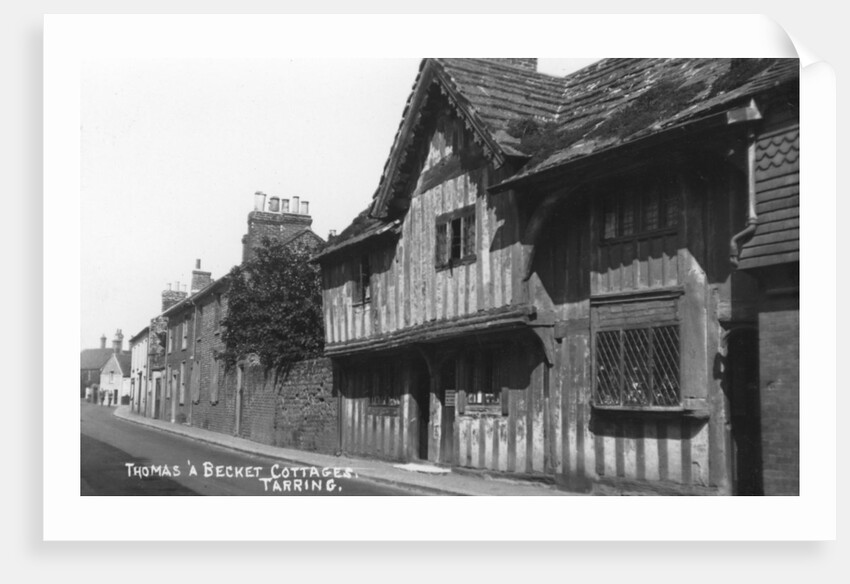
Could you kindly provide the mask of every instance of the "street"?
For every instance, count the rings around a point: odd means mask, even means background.
[[[412,494],[401,489],[371,483],[357,477],[350,469],[334,468],[299,467],[276,460],[232,451],[132,423],[115,417],[113,408],[81,402],[81,495],[98,496],[121,495],[173,495],[326,496],[399,496]]]

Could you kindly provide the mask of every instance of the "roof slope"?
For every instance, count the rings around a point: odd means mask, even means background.
[[[131,373],[131,355],[127,353],[123,353],[116,356],[117,360],[122,372],[123,377],[129,377]]]
[[[510,158],[524,165],[508,182],[514,182],[607,149],[613,148],[745,102],[749,97],[781,84],[799,80],[799,59],[605,59],[562,78],[483,59],[438,59],[423,59],[370,207],[332,242],[336,250],[380,232],[382,221],[387,222],[389,203],[403,177],[399,171],[413,151],[413,139],[431,88],[436,84],[497,167]]]
[[[113,354],[114,352],[112,348],[97,348],[93,349],[85,349],[81,351],[81,369],[101,369]]]

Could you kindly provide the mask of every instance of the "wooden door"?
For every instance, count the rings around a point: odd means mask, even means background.
[[[417,368],[415,379],[416,385],[415,399],[417,410],[417,422],[418,458],[422,460],[428,460],[428,454],[429,429],[430,415],[430,394],[431,380],[426,366],[421,366]]]
[[[160,419],[161,397],[161,377],[155,377],[154,382],[154,396],[153,419]]]
[[[457,360],[449,357],[442,365],[440,375],[440,382],[438,396],[442,406],[441,417],[441,427],[440,462],[450,464],[454,462],[452,454],[455,450],[454,439],[454,430],[455,410],[457,387]]]
[[[760,416],[758,331],[754,328],[732,330],[727,339],[727,386],[729,393],[731,416],[733,492],[737,495],[763,495],[762,474]]]

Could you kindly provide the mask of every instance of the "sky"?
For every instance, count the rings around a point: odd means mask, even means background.
[[[256,191],[309,202],[314,231],[325,239],[330,230],[342,231],[368,204],[376,188],[419,67],[419,59],[179,60],[110,60],[83,61],[81,69],[81,348],[96,347],[103,333],[110,343],[118,328],[124,333],[124,346],[161,311],[161,292],[169,286],[189,284],[197,258],[216,280],[241,260],[241,242]],[[540,59],[538,71],[562,76],[590,63],[595,59]]]

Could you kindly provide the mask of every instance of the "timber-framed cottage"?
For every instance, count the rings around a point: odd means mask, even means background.
[[[375,195],[365,210],[315,257],[323,271],[326,355],[333,359],[340,402],[340,444],[345,453],[400,460],[418,460],[503,473],[545,475],[570,488],[602,491],[701,494],[797,494],[796,271],[798,267],[798,61],[770,59],[606,59],[561,79],[536,72],[536,59],[424,59],[419,70]],[[768,383],[780,384],[780,405],[762,397]],[[763,378],[771,363],[780,364],[773,379]],[[780,346],[779,333],[791,334],[790,346]],[[785,317],[773,320],[777,303]]]

